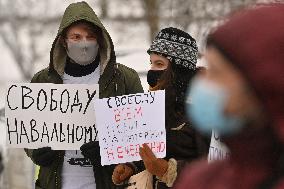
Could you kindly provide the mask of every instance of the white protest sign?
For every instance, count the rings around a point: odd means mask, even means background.
[[[90,141],[96,140],[97,136],[97,131],[95,125],[95,121],[93,101],[99,94],[99,85],[71,84],[22,83],[20,84],[9,84],[6,96],[5,117],[7,128],[7,141],[8,147],[15,148],[30,148],[32,149],[49,146],[56,150],[79,150],[81,145]]]
[[[128,95],[95,100],[95,105],[96,125],[98,130],[101,160],[102,165],[116,164],[141,160],[139,153],[139,148],[143,143],[147,143],[157,157],[162,159],[166,154],[166,142],[165,119],[165,91],[154,91],[156,92],[151,92]]]
[[[208,162],[211,162],[217,160],[221,160],[226,159],[229,155],[229,150],[225,144],[221,142],[219,135],[214,131],[212,131],[211,141],[209,151],[208,158]]]

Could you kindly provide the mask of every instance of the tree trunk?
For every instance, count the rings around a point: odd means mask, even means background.
[[[149,31],[150,41],[154,41],[153,40],[155,36],[159,30],[159,3],[158,5],[159,0],[143,0],[145,9],[145,14],[146,20],[148,24],[149,28]]]
[[[107,18],[108,18],[108,0],[100,0],[101,12],[101,18],[104,18],[102,19]]]

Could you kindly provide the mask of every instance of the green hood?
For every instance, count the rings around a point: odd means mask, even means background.
[[[100,44],[100,61],[101,59],[100,65],[101,75],[105,69],[108,64],[112,64],[116,62],[115,58],[115,54],[113,44],[109,34],[93,10],[86,2],[82,1],[82,2],[73,3],[68,6],[65,11],[56,37],[52,45],[52,48],[50,54],[50,63],[49,68],[50,71],[55,70],[61,77],[63,74],[66,61],[67,54],[65,49],[59,40],[62,33],[64,29],[65,29],[73,23],[82,20],[87,21],[101,28],[103,36],[102,44]]]

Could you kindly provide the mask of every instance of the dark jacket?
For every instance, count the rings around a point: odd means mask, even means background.
[[[100,89],[99,96],[101,98],[138,93],[143,91],[139,77],[135,71],[123,65],[116,63],[116,56],[111,38],[106,30],[94,12],[88,4],[84,2],[80,2],[78,3],[74,3],[68,6],[63,16],[58,33],[53,43],[50,54],[50,62],[49,67],[40,71],[33,77],[31,82],[36,83],[49,83],[62,84],[63,82],[61,77],[63,74],[67,56],[64,48],[60,43],[59,38],[62,33],[62,31],[73,23],[82,20],[87,21],[99,27],[102,31],[103,37],[102,44],[100,44],[100,63],[101,75],[99,81],[99,85]],[[61,151],[55,161],[49,167],[40,167],[39,177],[36,183],[37,188],[50,189],[61,189],[61,174],[63,162],[64,151]],[[96,182],[96,189],[111,189],[113,186],[111,178],[113,170],[113,166],[96,166],[94,170],[94,174]],[[33,150],[26,150],[28,156],[32,158],[32,154]]]
[[[166,118],[166,122],[169,122],[166,124],[167,140],[167,153],[165,159],[168,160],[171,158],[175,159],[177,162],[177,178],[178,178],[182,170],[189,164],[195,160],[199,158],[204,157],[208,154],[209,148],[209,140],[198,134],[192,126],[191,122],[186,121],[184,122],[180,120],[174,120],[174,122],[167,121],[168,119]],[[169,188],[166,184],[154,178],[154,189],[165,189]],[[169,114],[167,117],[171,117]]]
[[[184,168],[195,160],[202,157],[207,155],[209,150],[209,139],[202,136],[197,132],[195,130],[190,122],[186,117],[184,108],[184,104],[177,102],[175,89],[171,86],[165,89],[166,96],[165,103],[165,116],[166,138],[166,155],[165,160],[168,160],[172,158],[177,161],[177,179],[180,175],[180,174]],[[153,187],[156,189],[165,189],[169,188],[165,183],[154,177],[153,180]],[[145,167],[140,165],[139,162],[134,162],[139,171],[145,170]]]
[[[234,16],[227,22],[212,33],[209,38],[211,42],[237,68],[255,93],[263,107],[265,114],[268,119],[267,123],[258,127],[258,128],[247,126],[238,135],[229,137],[223,140],[230,149],[230,155],[229,159],[212,163],[208,165],[206,160],[191,165],[184,171],[183,176],[177,181],[176,189],[185,189],[189,188],[200,189],[280,189],[284,188],[283,150],[284,138],[284,77],[284,29],[283,25],[284,15],[284,5],[278,4],[274,5],[267,5],[242,12]]]

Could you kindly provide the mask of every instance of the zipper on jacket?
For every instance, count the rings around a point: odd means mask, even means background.
[[[56,189],[60,189],[58,187],[58,181],[57,170],[54,171],[55,175],[55,185]]]
[[[60,161],[59,160],[61,160],[61,153],[59,153],[58,157],[58,163],[54,172],[55,176],[55,188],[58,189],[59,189],[58,178],[58,170],[57,172],[59,165]]]
[[[100,91],[101,94],[104,90],[108,89],[107,88],[114,79],[116,77],[118,68],[118,64],[117,63],[114,69],[114,73],[110,80],[109,80],[105,86],[102,91]],[[114,92],[117,93],[117,83],[115,83],[115,87],[116,89],[115,88],[116,91]],[[116,95],[118,94],[114,94]]]

